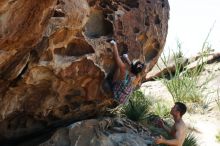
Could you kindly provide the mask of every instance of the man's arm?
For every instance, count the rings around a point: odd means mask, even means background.
[[[164,138],[161,136],[160,137],[155,139],[155,143],[158,144],[165,144],[170,145],[177,146],[181,144],[181,140],[184,135],[184,129],[179,126],[177,126],[176,129],[175,139],[168,140]]]
[[[164,121],[162,119],[159,119],[158,123],[159,121],[159,126],[166,130],[169,134],[171,134],[173,127],[171,128],[165,125]]]
[[[164,124],[163,127],[171,136],[172,132],[173,127],[171,128],[167,126]]]
[[[158,144],[166,144],[167,145],[178,146],[178,142],[179,143],[177,139],[168,140],[166,139],[162,136],[159,137],[158,137],[155,139],[155,143]]]

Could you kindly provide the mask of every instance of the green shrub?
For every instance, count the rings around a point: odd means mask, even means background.
[[[165,102],[164,104],[162,101],[159,101],[157,102],[153,105],[153,109],[152,110],[153,114],[157,115],[162,118],[166,118],[170,117],[170,108],[168,108],[168,107]]]
[[[186,76],[178,77],[180,76],[176,76],[171,80],[164,80],[164,84],[165,84],[168,90],[171,94],[175,103],[177,101],[186,102],[201,102],[201,98],[202,96],[200,91],[198,87],[197,86],[197,80],[194,78],[190,78]]]
[[[147,98],[140,90],[137,90],[133,92],[131,96],[127,105],[124,105],[123,110],[122,108],[122,113],[126,115],[127,117],[128,118],[134,121],[139,121],[143,119],[144,119],[144,118],[149,111],[151,104],[152,104],[148,96]]]
[[[185,139],[184,144],[183,142],[183,146],[198,146],[196,137],[191,133],[189,133]]]
[[[182,55],[177,55],[183,53],[179,53],[177,54],[173,53],[174,62],[175,66],[175,73],[172,72],[168,70],[170,78],[170,80],[167,79],[164,74],[162,81],[167,88],[168,90],[171,94],[173,98],[174,102],[179,101],[186,103],[200,103],[200,105],[203,101],[203,93],[205,85],[210,81],[211,77],[207,77],[204,82],[201,82],[199,76],[198,76],[202,71],[207,63],[207,62],[203,59],[207,57],[207,53],[203,53],[201,57],[197,60],[197,64],[195,68],[193,70],[183,66],[185,66],[189,64],[185,64],[183,60]],[[162,60],[165,66],[168,67],[168,59],[164,57]],[[179,50],[181,50],[181,46],[179,43],[178,46]]]

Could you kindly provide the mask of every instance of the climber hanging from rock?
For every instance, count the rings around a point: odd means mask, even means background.
[[[127,68],[126,64],[123,62],[119,55],[117,45],[115,41],[111,39],[110,43],[113,49],[113,54],[114,60],[116,64],[116,68],[114,74],[112,82],[114,98],[116,100],[120,103],[123,104],[127,102],[128,98],[134,89],[139,83],[141,80],[141,76],[140,74],[144,68],[144,64],[141,62],[137,60],[131,62],[129,59],[127,54],[123,54],[123,57],[128,64],[129,66],[129,68]]]

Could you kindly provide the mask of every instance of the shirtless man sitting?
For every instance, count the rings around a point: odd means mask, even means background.
[[[163,128],[170,134],[175,138],[170,140],[164,138],[163,136],[162,136],[155,138],[155,143],[158,144],[165,144],[171,146],[182,146],[184,142],[186,135],[186,126],[183,120],[182,121],[182,117],[185,113],[187,109],[185,104],[184,104],[180,102],[176,102],[174,106],[172,108],[170,112],[170,113],[173,117],[175,123],[174,124],[171,128],[167,127],[162,120],[159,121],[159,125]]]

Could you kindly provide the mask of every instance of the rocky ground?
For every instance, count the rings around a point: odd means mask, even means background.
[[[205,68],[205,69],[201,74],[201,81],[205,80],[205,78],[211,75],[212,75],[212,79],[207,85],[207,87],[204,92],[206,100],[207,105],[206,108],[200,108],[203,109],[195,113],[187,113],[184,117],[184,119],[189,129],[193,129],[195,137],[196,136],[197,137],[199,146],[220,146],[220,144],[216,140],[216,136],[217,134],[220,130],[220,110],[217,105],[215,101],[215,100],[220,98],[217,94],[217,89],[219,89],[220,83],[220,63],[216,62],[217,63],[208,64]],[[172,104],[172,97],[166,88],[161,82],[162,81],[151,81],[144,83],[141,88],[144,92],[146,95],[150,95],[156,99],[163,99],[168,102]]]

